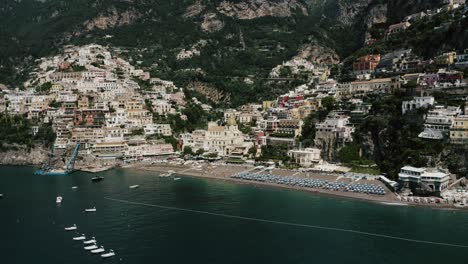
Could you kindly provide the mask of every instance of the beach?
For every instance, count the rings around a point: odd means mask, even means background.
[[[164,163],[155,164],[133,167],[140,170],[151,171],[157,172],[166,175],[170,172],[175,175],[197,177],[223,181],[227,181],[239,184],[246,184],[255,186],[259,188],[265,187],[270,188],[278,188],[294,190],[323,195],[328,195],[345,198],[354,199],[394,206],[407,206],[426,207],[442,209],[463,209],[457,208],[450,204],[434,203],[411,203],[398,200],[398,195],[390,190],[381,182],[377,180],[363,180],[353,181],[353,183],[370,184],[384,187],[386,192],[385,195],[375,195],[353,192],[337,191],[319,188],[312,188],[279,184],[268,182],[251,181],[240,179],[230,177],[241,172],[252,170],[254,167],[246,165],[221,165],[205,164],[196,166]],[[310,172],[304,172],[292,170],[275,168],[270,173],[276,176],[291,177],[309,179],[326,180],[330,182],[351,182],[352,180],[348,178],[344,178],[341,174]]]

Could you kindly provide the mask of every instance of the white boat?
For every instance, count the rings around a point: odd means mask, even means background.
[[[91,240],[83,241],[83,244],[86,244],[84,245],[88,244],[92,244],[98,242],[95,240],[95,236],[94,238],[93,236]]]
[[[111,251],[107,253],[101,255],[102,258],[107,258],[115,256],[115,254],[113,250],[109,250]]]
[[[91,208],[85,209],[85,212],[96,212],[96,207]]]
[[[78,189],[78,187],[77,186],[73,186],[72,189]]]
[[[176,177],[175,179],[174,177],[174,181],[180,180],[181,178],[180,177]]]
[[[91,253],[95,254],[104,252],[105,250],[103,246],[101,246],[101,247],[97,249],[91,250]]]
[[[60,196],[59,195],[56,199],[56,203],[59,204],[62,202],[63,198]]]
[[[139,188],[139,185],[133,185],[129,186],[130,189],[134,189]]]
[[[3,198],[3,194],[0,194],[0,198]]]
[[[76,224],[75,224],[72,226],[63,228],[67,231],[70,231],[78,229],[77,228]]]
[[[93,250],[98,248],[96,244],[92,244],[94,245],[86,246],[85,245],[84,250]]]
[[[73,240],[78,241],[85,240],[86,238],[84,234],[82,234],[82,235],[77,237],[73,237]]]

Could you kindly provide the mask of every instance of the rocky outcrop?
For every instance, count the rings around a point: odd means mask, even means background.
[[[205,10],[205,6],[203,5],[199,2],[196,3],[187,7],[185,12],[183,15],[184,18],[188,18],[197,16],[200,14]]]
[[[387,21],[387,15],[388,11],[387,4],[380,4],[376,5],[370,9],[366,18],[366,23],[368,28],[371,28],[373,25],[378,24],[386,23]]]
[[[313,43],[307,44],[302,47],[294,58],[295,59],[305,59],[315,64],[320,65],[331,65],[336,64],[340,62],[340,58],[336,52],[332,49],[327,47],[322,46],[314,42]]]
[[[228,102],[230,99],[230,95],[226,94],[219,90],[209,84],[200,82],[191,82],[187,87],[187,89],[196,91],[197,92],[205,96],[213,102],[217,104],[221,102]]]
[[[124,12],[119,12],[115,9],[111,9],[109,14],[96,17],[94,19],[85,21],[83,24],[84,28],[83,32],[89,32],[96,29],[100,29],[103,30],[111,28],[118,27],[131,24],[140,17],[139,13],[133,9],[130,9]]]
[[[16,150],[11,150],[3,152],[0,152],[0,164],[5,165],[39,165],[47,160],[48,154],[47,150],[41,147],[32,148],[29,152],[26,147],[19,146]]]
[[[244,20],[251,19],[268,16],[279,17],[287,17],[291,16],[297,10],[301,11],[304,15],[308,15],[307,8],[303,4],[296,0],[282,0],[278,1],[264,0],[247,0],[243,1],[234,3],[229,1],[225,1],[221,2],[217,9],[221,13],[227,16],[235,18]]]
[[[203,31],[206,32],[211,33],[219,31],[224,27],[224,22],[218,17],[216,13],[212,12],[211,12],[204,15],[204,19],[200,26]]]

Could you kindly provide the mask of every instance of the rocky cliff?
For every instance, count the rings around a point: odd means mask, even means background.
[[[39,165],[45,161],[47,161],[48,154],[47,150],[43,149],[44,148],[38,147],[34,148],[29,151],[25,148],[19,146],[18,150],[11,150],[3,152],[0,152],[0,164],[5,165]]]

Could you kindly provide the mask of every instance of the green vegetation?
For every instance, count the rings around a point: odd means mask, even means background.
[[[354,144],[344,148],[340,153],[340,157],[345,162],[362,163],[362,160],[373,160],[378,166],[382,173],[386,173],[390,178],[395,179],[400,168],[405,165],[410,165],[420,167],[427,166],[429,161],[427,157],[431,156],[435,157],[442,151],[443,143],[428,141],[418,137],[419,133],[423,131],[424,117],[427,109],[417,109],[402,116],[401,107],[403,96],[397,95],[380,98],[374,98],[371,113],[357,129],[354,136]],[[363,156],[355,154],[358,149],[355,144],[358,144]],[[373,142],[373,149],[369,149],[367,142],[370,140]],[[353,159],[353,155],[357,156]]]
[[[262,150],[261,155],[257,160],[264,161],[272,160],[277,161],[281,161],[285,162],[289,160],[289,158],[287,154],[288,148],[288,146],[284,144],[281,144],[277,145],[272,145],[262,146]]]
[[[182,153],[184,155],[193,155],[191,156],[195,155],[195,154],[190,146],[184,146]]]
[[[47,82],[45,83],[40,86],[36,88],[36,91],[41,94],[48,94],[53,84],[51,82]]]
[[[133,130],[131,133],[132,136],[140,136],[145,134],[145,133],[143,128],[140,128]]]
[[[49,148],[55,140],[56,136],[51,127],[51,124],[39,124],[32,120],[27,119],[23,116],[17,115],[10,115],[7,113],[0,113],[0,134],[0,150],[4,151],[9,150],[14,150],[18,148],[18,146],[25,146],[30,149],[38,145],[42,145]],[[38,132],[34,136],[32,130],[33,126],[39,126]]]

